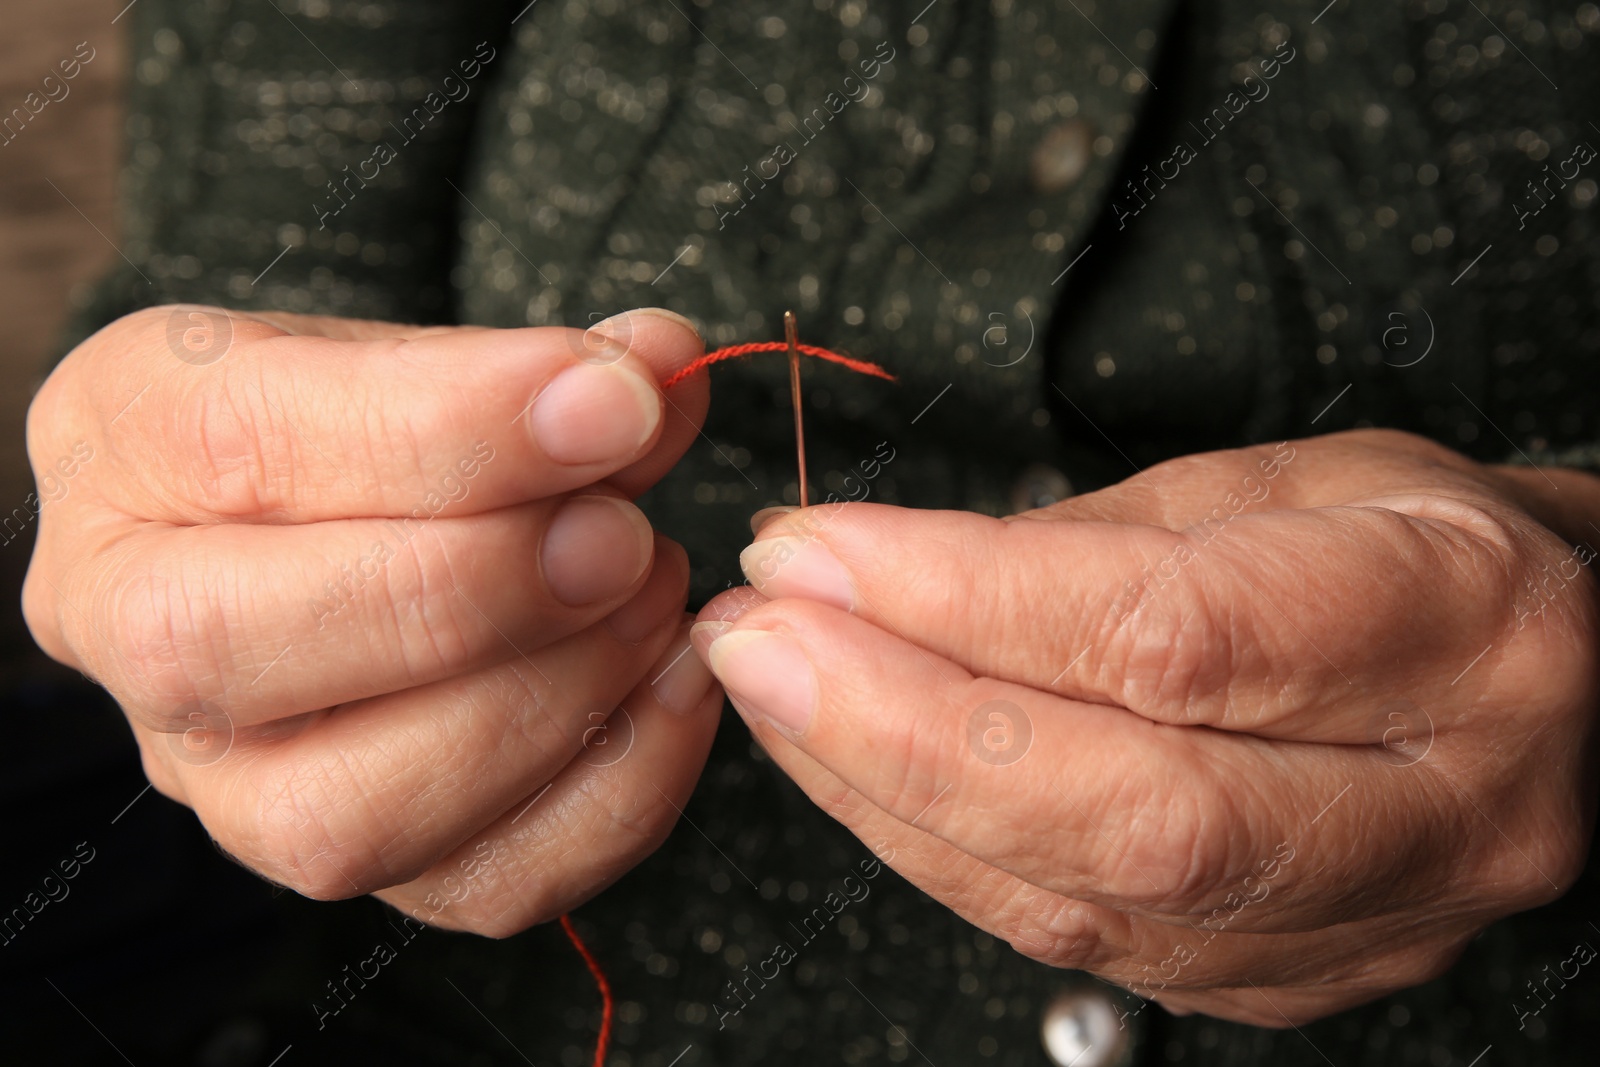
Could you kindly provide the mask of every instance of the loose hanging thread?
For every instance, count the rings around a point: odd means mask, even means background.
[[[894,376],[878,365],[846,356],[821,347],[797,343],[797,322],[792,311],[786,311],[784,316],[786,340],[781,342],[749,343],[718,349],[695,360],[670,377],[662,386],[663,390],[670,389],[701,369],[726,360],[766,352],[784,351],[789,354],[791,389],[794,411],[799,472],[800,504],[806,506],[806,471],[798,356],[803,354],[841,365],[853,371],[891,381],[896,381]],[[608,981],[596,958],[577,933],[569,915],[562,914],[559,921],[566,935],[583,959],[596,983],[602,998],[602,1020],[592,1067],[603,1067],[609,1044],[614,1007],[613,995]]]
[[[582,957],[598,986],[602,999],[602,1018],[599,1037],[593,1062],[594,1067],[603,1067],[610,1038],[614,1005],[612,992],[608,981],[596,958],[577,933],[569,915],[562,914],[559,921],[568,938]]]

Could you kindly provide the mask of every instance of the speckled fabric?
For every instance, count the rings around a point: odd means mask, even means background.
[[[80,333],[142,305],[179,300],[409,321],[584,325],[626,308],[658,304],[690,316],[714,345],[777,338],[782,310],[796,309],[805,339],[886,364],[900,384],[866,381],[821,364],[806,369],[813,476],[826,493],[888,445],[895,457],[870,484],[873,500],[997,513],[1113,481],[1169,455],[1367,424],[1424,432],[1483,459],[1572,454],[1600,440],[1597,190],[1600,9],[1591,3],[1177,3],[1172,0],[650,2],[547,0],[451,5],[410,0],[143,0],[131,14],[136,49],[120,268],[81,309]],[[620,995],[613,1065],[890,1062],[1044,1064],[1038,1016],[1052,992],[1087,979],[1028,962],[887,872],[723,1029],[713,1003],[870,851],[819,812],[765,760],[730,715],[684,820],[661,851],[578,914]],[[388,927],[381,907],[283,902],[285,949],[239,1008],[270,1020],[299,1063],[382,1049],[415,1063],[587,1062],[598,1011],[588,975],[553,927],[496,943],[426,932],[320,1032],[309,1004]],[[1268,1031],[1144,1011],[1135,1029],[1137,1063],[1577,1064],[1600,1029],[1600,978],[1578,979],[1521,1027],[1514,1005],[1526,982],[1597,931],[1594,872],[1561,903],[1496,925],[1440,981],[1300,1030]],[[733,581],[753,510],[796,497],[785,368],[759,359],[717,370],[706,439],[641,503],[661,528],[690,547],[697,602]]]

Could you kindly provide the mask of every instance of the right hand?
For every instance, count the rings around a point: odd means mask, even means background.
[[[635,311],[590,329],[430,327],[167,306],[127,315],[78,346],[45,382],[28,412],[28,449],[46,503],[22,601],[31,633],[50,655],[101,682],[124,708],[153,786],[194,810],[220,847],[263,876],[319,900],[373,893],[425,922],[503,937],[584,902],[652,851],[668,833],[702,768],[720,715],[721,692],[687,644],[687,556],[627,502],[664,475],[696,437],[709,400],[703,374],[662,395],[658,383],[701,352],[702,342],[677,316]]]

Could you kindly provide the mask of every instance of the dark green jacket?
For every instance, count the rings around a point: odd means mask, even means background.
[[[1600,441],[1596,217],[1600,14],[1593,4],[1409,2],[1174,3],[1169,0],[651,2],[548,0],[453,5],[412,0],[145,0],[134,9],[135,70],[119,268],[79,316],[84,331],[143,305],[177,300],[409,321],[584,325],[623,309],[658,304],[691,316],[712,344],[779,338],[782,309],[796,309],[805,339],[882,362],[901,378],[895,386],[808,366],[808,434],[818,491],[857,492],[845,479],[886,442],[895,457],[869,485],[873,500],[1000,513],[1115,481],[1170,455],[1364,425],[1410,428],[1492,461]],[[1037,1032],[1042,1004],[1075,977],[1026,960],[885,871],[861,912],[813,945],[724,1030],[712,1004],[868,851],[763,760],[730,716],[685,820],[658,854],[578,913],[622,1000],[613,1063],[1045,1063]],[[273,968],[244,975],[239,1010],[259,1012],[304,1063],[352,1041],[433,1062],[586,1062],[598,1009],[587,975],[552,927],[499,943],[429,932],[319,1032],[311,1003],[385,931],[382,909],[370,903],[285,904],[286,948]],[[1502,1062],[1577,1063],[1600,1028],[1600,980],[1585,974],[1521,1028],[1515,1004],[1527,981],[1596,934],[1592,874],[1564,902],[1496,925],[1438,982],[1313,1026],[1277,1032],[1141,1012],[1138,1062],[1365,1064]],[[783,363],[752,361],[717,371],[707,436],[643,503],[657,525],[690,548],[697,602],[733,581],[753,510],[796,495]]]

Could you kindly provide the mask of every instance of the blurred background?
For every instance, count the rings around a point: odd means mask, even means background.
[[[112,24],[129,0],[53,0],[49,5],[7,0],[0,25],[0,110],[9,115],[83,41],[95,49],[95,57],[70,84],[69,96],[52,102],[0,148],[0,376],[0,495],[10,537],[22,520],[34,485],[25,453],[23,427],[28,403],[58,353],[57,344],[72,297],[116,258],[115,177],[121,154],[122,89],[126,60],[124,23]],[[0,614],[7,685],[52,669],[28,636],[18,611],[9,608]],[[34,521],[28,521],[22,535],[0,546],[0,565],[7,605],[16,604],[34,537]]]

